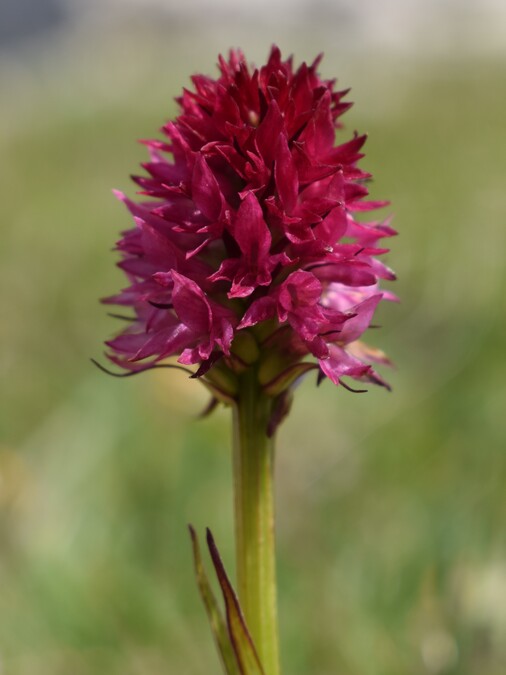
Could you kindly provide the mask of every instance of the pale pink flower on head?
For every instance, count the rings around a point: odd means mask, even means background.
[[[166,358],[176,356],[181,364],[196,366],[196,376],[212,379],[218,371],[234,376],[246,367],[261,367],[267,357],[273,365],[271,382],[308,357],[320,374],[338,385],[344,376],[385,385],[372,366],[372,362],[387,362],[386,357],[357,341],[370,325],[378,302],[394,297],[379,287],[379,280],[395,278],[392,272],[377,258],[387,251],[377,245],[380,239],[396,234],[386,222],[357,220],[355,215],[384,206],[385,202],[367,201],[365,182],[371,177],[357,166],[366,137],[355,134],[351,140],[336,144],[336,130],[341,130],[340,117],[351,105],[343,100],[347,91],[334,91],[334,81],[321,79],[317,72],[319,61],[293,69],[292,59],[282,60],[279,49],[273,47],[266,65],[258,69],[250,67],[240,51],[231,51],[228,60],[219,57],[220,77],[193,76],[193,90],[185,90],[177,100],[181,114],[162,128],[165,139],[146,141],[151,160],[142,165],[146,173],[134,178],[146,200],[137,203],[118,193],[132,215],[136,226],[124,233],[117,246],[123,257],[119,265],[128,277],[129,286],[106,302],[132,307],[133,315],[127,328],[108,343],[110,360],[132,372],[149,368]]]

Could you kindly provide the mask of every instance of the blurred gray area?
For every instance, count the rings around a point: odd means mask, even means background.
[[[356,84],[361,76],[368,82],[368,90],[380,89],[385,80],[392,80],[401,70],[407,77],[412,69],[444,59],[457,65],[461,59],[485,59],[504,60],[506,56],[506,3],[501,0],[357,0],[257,0],[253,3],[232,0],[27,0],[0,0],[0,87],[2,97],[0,133],[27,124],[44,123],[44,103],[56,95],[62,108],[79,104],[81,113],[106,106],[124,96],[132,87],[140,89],[154,71],[161,75],[167,90],[178,91],[187,81],[181,74],[199,72],[212,74],[216,55],[240,46],[254,64],[262,62],[273,43],[278,44],[284,53],[295,53],[298,60],[311,60],[320,52],[325,52],[322,74],[329,62],[339,63],[339,73],[344,82],[350,74]],[[379,95],[376,106],[389,106],[388,100]],[[32,113],[34,97],[40,109],[35,120]]]
[[[235,35],[234,42],[242,42],[250,34],[275,33],[288,29],[302,35],[309,27],[321,29],[323,42],[331,33],[333,40],[361,50],[379,46],[396,51],[445,52],[457,49],[487,53],[506,51],[506,3],[501,0],[386,0],[379,2],[371,0],[257,0],[253,4],[234,0],[188,0],[184,3],[171,0],[3,0],[0,4],[0,51],[16,52],[27,47],[31,39],[36,39],[39,49],[44,39],[54,46],[55,36],[78,30],[84,26],[97,30],[104,29],[113,34],[126,25],[134,25],[140,21],[173,35],[184,27],[189,30],[200,28],[200,40],[213,41],[213,34],[228,29]]]
[[[68,17],[65,5],[57,0],[3,0],[0,4],[0,49],[15,49],[32,38],[49,35],[55,27],[59,27],[66,22]]]

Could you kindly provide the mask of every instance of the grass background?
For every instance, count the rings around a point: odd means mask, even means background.
[[[322,67],[325,75],[337,74],[357,105],[345,117],[348,133],[356,128],[370,133],[362,166],[374,173],[373,195],[390,198],[399,232],[388,259],[400,276],[394,287],[403,304],[383,308],[377,321],[385,327],[368,338],[391,354],[398,368],[388,375],[394,389],[357,396],[327,384],[318,389],[308,379],[298,391],[293,412],[279,434],[277,489],[280,606],[284,670],[291,675],[425,675],[503,675],[506,668],[506,591],[505,252],[506,71],[501,61],[449,57],[438,60],[394,59],[379,55],[371,61],[329,58]],[[228,567],[233,571],[228,411],[222,410],[203,422],[193,420],[207,400],[199,385],[178,373],[153,373],[123,381],[106,377],[88,363],[116,327],[96,301],[124,283],[109,250],[129,219],[108,191],[112,186],[134,192],[127,179],[145,155],[133,139],[149,136],[177,111],[171,100],[198,65],[213,63],[215,52],[169,61],[170,47],[159,42],[145,46],[141,55],[121,44],[90,44],[70,62],[37,64],[3,81],[6,104],[1,111],[0,175],[2,194],[0,285],[2,289],[0,445],[0,659],[5,675],[143,675],[219,673],[219,665],[194,583],[186,524],[212,527]]]

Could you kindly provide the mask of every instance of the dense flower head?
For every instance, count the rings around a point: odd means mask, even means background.
[[[234,374],[256,362],[264,386],[279,394],[273,382],[282,382],[281,389],[311,366],[337,385],[343,376],[385,384],[372,367],[372,362],[388,362],[384,354],[365,345],[358,340],[369,326],[379,301],[394,297],[379,287],[379,281],[394,279],[394,274],[377,258],[388,250],[377,245],[380,239],[396,234],[385,221],[365,222],[356,215],[384,206],[385,202],[368,201],[365,184],[371,175],[357,167],[366,136],[355,133],[351,140],[335,144],[336,130],[341,129],[340,116],[352,105],[344,100],[348,91],[334,91],[334,81],[322,80],[316,71],[320,59],[294,69],[291,57],[283,61],[279,49],[273,47],[266,65],[258,69],[250,68],[239,50],[219,59],[220,77],[193,76],[193,90],[185,89],[178,99],[180,115],[162,128],[164,139],[145,141],[151,157],[143,166],[146,173],[133,179],[141,187],[142,201],[134,201],[117,192],[132,215],[136,227],[125,232],[117,247],[123,255],[119,265],[129,279],[129,286],[105,302],[131,307],[134,313],[125,330],[107,343],[111,361],[133,372],[144,370],[172,355],[218,386],[218,374]]]

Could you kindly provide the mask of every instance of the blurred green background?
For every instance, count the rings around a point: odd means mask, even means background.
[[[504,50],[486,50],[486,39],[464,42],[449,19],[441,44],[420,36],[413,49],[370,38],[360,21],[345,32],[336,18],[308,26],[306,14],[272,26],[264,15],[255,30],[238,14],[207,29],[205,11],[189,20],[158,22],[151,4],[140,18],[117,6],[107,21],[88,17],[2,54],[0,69],[1,290],[0,355],[0,671],[6,675],[207,675],[221,671],[194,582],[186,523],[212,528],[229,569],[233,572],[229,417],[226,409],[203,421],[194,421],[207,399],[198,384],[175,372],[151,373],[125,381],[106,377],[89,363],[117,327],[96,299],[116,291],[123,282],[110,249],[130,218],[109,192],[113,186],[134,193],[128,177],[146,157],[136,138],[150,137],[176,110],[173,100],[194,71],[214,74],[217,52],[244,45],[251,60],[262,63],[273,40],[299,61],[327,51],[321,72],[352,88],[353,109],[345,115],[346,134],[356,129],[370,133],[362,166],[374,173],[373,195],[390,199],[398,231],[388,260],[400,277],[393,287],[403,303],[383,308],[368,341],[388,351],[398,367],[388,374],[394,393],[373,390],[360,396],[308,379],[299,389],[292,414],[279,433],[277,492],[280,607],[284,672],[290,675],[504,675],[506,669],[506,369],[505,365],[506,75]],[[392,35],[399,19],[391,2]]]

